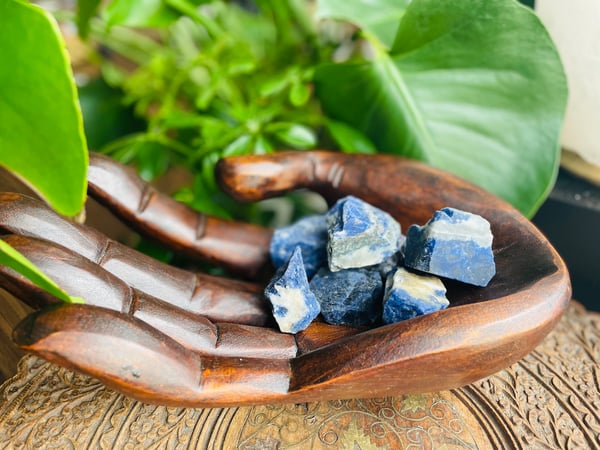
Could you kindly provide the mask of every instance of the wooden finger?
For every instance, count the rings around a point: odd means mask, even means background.
[[[8,233],[48,240],[73,251],[104,268],[131,286],[152,296],[159,298],[187,311],[206,316],[216,322],[229,322],[254,325],[264,325],[270,321],[270,314],[267,305],[262,297],[260,287],[251,283],[220,278],[204,274],[196,274],[167,265],[108,238],[93,228],[72,222],[58,215],[39,200],[20,194],[0,193],[0,233]]]
[[[8,243],[27,257],[57,283],[67,293],[84,299],[86,304],[101,307],[136,317],[169,336],[187,348],[206,355],[284,358],[289,358],[297,355],[297,347],[293,336],[280,333],[272,329],[236,324],[224,324],[214,323],[204,316],[181,309],[130,287],[113,275],[83,257],[55,244],[49,242],[21,236],[12,235],[2,238]],[[35,307],[39,307],[56,302],[55,298],[39,288],[19,274],[4,266],[0,266],[0,277],[3,287],[16,297]]]
[[[107,157],[97,154],[91,154],[88,175],[88,191],[91,196],[107,207],[117,216],[147,238],[158,241],[183,254],[224,267],[239,276],[255,279],[269,267],[269,257],[268,253],[271,231],[254,225],[219,219],[199,213],[156,190],[137,175],[133,169],[126,167]]]
[[[485,194],[481,189],[458,177],[445,173],[419,162],[390,155],[355,155],[333,152],[310,152],[285,152],[267,155],[251,155],[226,158],[219,161],[216,170],[217,179],[225,192],[241,201],[255,201],[275,196],[300,188],[307,188],[322,194],[330,203],[345,195],[354,195],[390,213],[405,227],[415,223],[422,223],[430,218],[433,211],[449,205],[486,216],[491,212],[504,213],[508,205],[490,194]],[[482,203],[482,194],[486,201]]]
[[[15,328],[13,339],[21,347],[50,361],[95,377],[108,386],[144,402],[167,405],[190,406],[215,403],[236,403],[240,397],[258,402],[271,396],[278,397],[288,391],[290,371],[288,360],[200,356],[139,319],[113,311],[88,305],[57,305],[52,308],[35,313],[27,317]]]

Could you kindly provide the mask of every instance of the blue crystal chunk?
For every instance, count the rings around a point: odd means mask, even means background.
[[[381,277],[377,269],[351,269],[333,272],[324,267],[314,276],[310,283],[310,288],[317,298],[321,306],[321,313],[325,321],[330,324],[356,326],[370,325],[380,320],[381,312],[381,300],[383,292],[383,285]]]
[[[439,278],[428,275],[420,275],[412,273],[403,268],[398,268],[395,273],[389,275],[386,282],[383,304],[383,308],[382,319],[384,323],[388,324],[410,319],[414,317],[444,309],[450,304],[445,296],[446,290],[443,284]]]
[[[408,230],[405,245],[405,266],[435,275],[452,279],[479,286],[486,286],[495,274],[495,266],[492,248],[492,235],[489,222],[480,216],[452,208],[445,208],[436,212],[432,218],[423,226],[412,225]]]
[[[398,251],[401,239],[400,224],[387,213],[353,196],[347,196],[337,202],[327,213],[328,231],[328,241],[327,246],[329,270],[334,271],[351,268],[364,267],[381,263]]]
[[[313,215],[301,219],[289,226],[281,228],[275,230],[270,245],[270,252],[271,260],[275,268],[283,266],[289,259],[296,246],[300,247],[305,268],[308,278],[310,278],[323,266],[327,265],[327,221],[325,215]]]
[[[307,328],[312,321],[320,312],[320,306],[315,296],[310,290],[302,258],[300,247],[296,247],[288,261],[278,271],[265,289],[265,295],[271,303],[274,317],[281,331],[285,333],[297,333]]]

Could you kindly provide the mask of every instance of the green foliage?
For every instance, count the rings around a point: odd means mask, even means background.
[[[422,160],[463,176],[511,202],[525,214],[532,215],[548,193],[554,181],[559,155],[558,139],[566,100],[566,84],[557,51],[534,13],[514,0],[375,0],[318,0],[313,16],[306,2],[296,0],[243,2],[203,1],[200,7],[186,0],[146,0],[143,7],[130,0],[112,0],[92,34],[105,46],[133,62],[136,68],[124,70],[109,58],[102,60],[106,80],[124,91],[124,99],[147,124],[146,130],[112,142],[103,151],[138,167],[146,178],[156,177],[171,164],[185,164],[197,177],[195,184],[179,194],[178,198],[209,213],[247,218],[248,210],[229,207],[214,185],[213,168],[220,156],[270,152],[281,149],[323,147],[363,153],[388,152]],[[153,28],[153,39],[128,25]]]
[[[372,1],[366,0],[322,0],[318,2],[318,9],[315,16],[319,19],[334,19],[347,21],[357,26],[364,31],[370,33],[388,48],[392,45],[397,34],[400,21],[405,12],[410,0],[379,0],[375,6]]]
[[[66,215],[76,215],[82,208],[85,198],[86,187],[87,153],[81,113],[77,102],[76,89],[61,35],[53,18],[40,8],[15,0],[1,0],[0,5],[0,15],[2,22],[0,29],[0,48],[2,52],[2,61],[0,65],[0,164],[24,178],[59,212]]]
[[[415,0],[407,7],[390,50],[384,50],[378,42],[373,42],[376,52],[373,60],[320,66],[315,77],[318,95],[327,114],[354,126],[372,139],[379,151],[399,154],[422,160],[460,175],[506,199],[527,215],[532,215],[547,195],[553,183],[559,159],[559,136],[567,95],[566,83],[559,58],[541,23],[533,13],[516,2],[504,0],[465,0],[455,1]],[[357,8],[352,11],[359,20],[366,12]]]
[[[53,281],[42,272],[19,252],[2,240],[0,240],[0,264],[11,268],[19,273],[28,279],[36,285],[61,300],[70,303],[84,303],[82,298],[70,296],[65,292]]]
[[[258,2],[261,11],[252,11],[220,1],[213,1],[201,8],[182,0],[171,0],[162,4],[169,11],[167,15],[160,14],[144,19],[132,13],[139,8],[127,0],[114,0],[104,12],[108,22],[97,23],[92,34],[102,45],[137,63],[134,70],[125,69],[106,58],[102,67],[106,80],[123,91],[125,104],[132,105],[138,115],[146,121],[147,126],[145,132],[128,135],[109,144],[101,150],[125,162],[136,165],[147,180],[159,176],[170,164],[182,164],[198,175],[195,184],[180,193],[177,198],[205,212],[225,216],[247,216],[248,210],[237,207],[229,208],[215,184],[212,172],[217,160],[222,156],[269,153],[279,148],[302,149],[314,148],[318,141],[317,133],[323,122],[323,117],[312,91],[312,72],[320,57],[315,46],[310,44],[314,31],[306,28],[308,22],[298,18],[296,7],[292,2]],[[147,39],[141,31],[123,28],[135,19],[135,25],[154,26],[158,16],[171,23],[161,33],[158,40],[147,45],[138,45]],[[111,11],[131,8],[132,14],[114,15]],[[329,51],[324,44],[317,49],[324,55]],[[180,16],[173,22],[173,14]]]

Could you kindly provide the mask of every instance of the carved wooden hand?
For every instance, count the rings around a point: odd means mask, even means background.
[[[84,298],[86,305],[61,304],[6,267],[0,267],[0,285],[21,300],[40,310],[27,317],[13,332],[16,344],[55,363],[93,375],[113,388],[142,401],[177,406],[216,406],[276,402],[295,402],[332,398],[367,397],[451,388],[477,380],[516,361],[532,349],[555,325],[571,296],[567,271],[560,257],[535,227],[508,204],[462,180],[425,165],[391,156],[362,156],[323,152],[293,152],[259,156],[238,157],[219,161],[216,174],[223,189],[238,200],[258,200],[303,187],[321,193],[330,202],[350,193],[391,213],[404,227],[426,222],[434,211],[447,205],[480,214],[492,224],[497,274],[486,289],[447,282],[450,309],[368,331],[314,322],[307,330],[294,336],[278,332],[273,326],[260,284],[193,273],[166,265],[111,240],[92,228],[64,220],[38,201],[15,193],[0,193],[0,229],[4,239],[48,273],[67,293]],[[191,210],[148,186],[130,170],[103,156],[91,155],[88,192],[139,232],[189,256],[218,264],[248,280],[269,272],[268,247],[272,231],[252,225],[219,220]]]

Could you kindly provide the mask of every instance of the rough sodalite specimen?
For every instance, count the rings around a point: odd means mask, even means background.
[[[301,250],[305,268],[308,278],[310,278],[323,266],[327,265],[327,221],[325,215],[312,215],[304,218],[287,227],[280,228],[275,230],[270,244],[270,252],[271,260],[275,268],[279,268],[287,262],[295,248],[299,246]]]
[[[489,222],[480,216],[452,208],[445,208],[436,212],[432,218],[423,226],[412,225],[408,230],[405,245],[405,266],[425,272],[479,286],[486,286],[495,274],[495,265],[491,245],[493,240]]]
[[[412,273],[403,268],[398,268],[395,273],[389,275],[386,282],[383,304],[382,321],[387,324],[393,323],[413,318],[417,316],[434,312],[445,308],[450,304],[445,296],[446,289],[439,278],[429,275],[420,275]]]
[[[377,269],[351,269],[333,272],[324,267],[314,276],[310,283],[310,288],[317,298],[321,306],[321,313],[325,321],[330,324],[356,326],[370,325],[378,321],[381,315],[381,301],[383,290],[383,285],[381,277]]]
[[[328,241],[327,245],[329,269],[334,272],[343,269],[362,267],[379,264],[398,251],[401,237],[400,225],[387,213],[353,196],[347,196],[336,203],[327,213],[328,229]]]
[[[320,306],[315,296],[310,290],[302,258],[300,247],[296,247],[287,263],[280,268],[265,290],[265,295],[271,303],[274,317],[281,331],[287,333],[297,333],[307,328],[312,321],[320,312]]]

